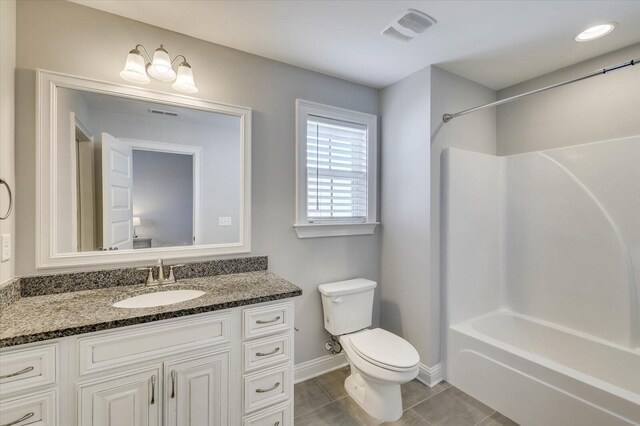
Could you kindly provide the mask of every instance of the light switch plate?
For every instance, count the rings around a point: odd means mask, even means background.
[[[230,217],[219,217],[219,226],[231,226],[232,222],[232,218]]]
[[[1,254],[1,261],[3,262],[7,261],[11,259],[11,235],[9,234],[2,234],[0,238]]]

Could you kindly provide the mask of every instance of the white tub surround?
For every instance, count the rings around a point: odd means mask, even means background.
[[[443,163],[444,171],[443,284],[446,306],[446,378],[454,385],[523,425],[619,425],[640,424],[640,348],[639,319],[640,233],[637,218],[640,214],[640,136],[506,157],[497,157],[452,149],[446,153]]]
[[[566,328],[508,311],[496,311],[485,316],[451,327],[449,334],[449,381],[474,396],[524,425],[629,425],[640,424],[640,353]]]

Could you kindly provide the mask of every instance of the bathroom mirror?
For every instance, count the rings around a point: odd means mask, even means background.
[[[250,194],[250,110],[192,98],[43,71],[39,71],[39,182],[39,268],[148,260],[160,257],[171,259],[249,252]]]

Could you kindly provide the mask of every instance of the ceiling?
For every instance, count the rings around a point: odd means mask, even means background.
[[[390,84],[426,66],[434,64],[497,90],[640,41],[640,0],[570,1],[557,0],[519,1],[474,1],[306,0],[289,1],[233,0],[136,1],[132,0],[71,0],[77,3],[219,44],[301,67],[379,88]],[[379,32],[408,8],[417,9],[435,18],[438,23],[408,44],[382,37]],[[587,43],[574,42],[574,36],[588,27],[603,22],[618,22],[616,30],[606,37]]]

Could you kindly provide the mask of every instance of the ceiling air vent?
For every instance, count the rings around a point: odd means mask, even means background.
[[[148,111],[153,114],[169,116],[173,117],[177,117],[178,115],[179,114],[174,112],[150,108],[149,107]]]
[[[394,21],[385,28],[381,33],[386,36],[395,40],[407,42],[426,31],[426,30],[437,22],[435,19],[417,10],[409,9],[404,12]]]

